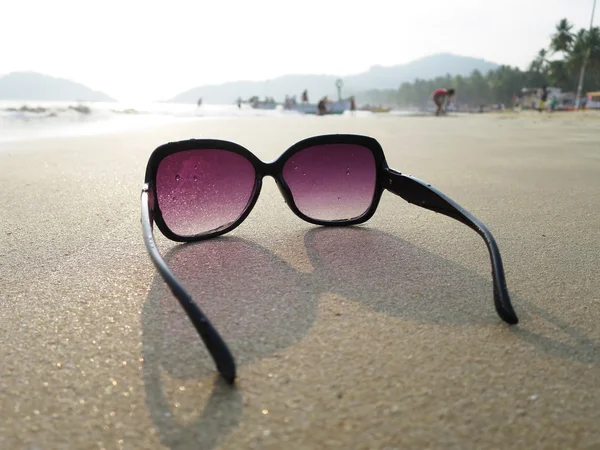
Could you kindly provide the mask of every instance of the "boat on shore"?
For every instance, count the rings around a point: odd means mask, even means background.
[[[366,111],[374,113],[387,113],[389,112],[393,109],[389,107],[376,106],[366,105],[361,107],[357,110],[362,111]]]
[[[247,102],[253,109],[266,110],[275,110],[279,105],[273,98],[267,97],[264,101],[258,100],[260,99],[256,96],[250,98]]]
[[[265,102],[259,102],[251,104],[252,108],[262,110],[275,110],[279,106],[277,103]]]
[[[308,92],[305,88],[301,95],[302,102],[296,102],[296,96],[291,97],[287,95],[283,104],[278,103],[271,97],[266,97],[264,101],[260,101],[258,96],[251,97],[247,102],[255,109],[268,110],[272,110],[276,109],[281,105],[285,111],[292,111],[304,114],[325,115],[334,114],[342,114],[347,111],[354,111],[356,108],[354,97],[343,99],[341,89],[343,84],[341,79],[336,81],[336,85],[338,92],[338,100],[333,101],[329,100],[327,96],[323,97],[318,103],[310,103],[308,99]]]
[[[307,103],[302,102],[302,103],[289,102],[284,104],[283,106],[285,110],[294,111],[305,114],[323,115],[324,114],[342,114],[346,111],[351,111],[351,99],[341,99],[343,100],[331,101],[324,101],[324,110],[319,111],[319,104]]]

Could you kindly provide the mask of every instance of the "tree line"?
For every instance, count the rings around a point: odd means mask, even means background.
[[[513,97],[526,87],[539,88],[544,85],[561,88],[562,91],[576,91],[581,67],[587,57],[587,64],[583,86],[583,92],[600,90],[600,27],[595,27],[590,30],[582,29],[575,31],[573,25],[566,19],[562,19],[558,23],[550,40],[548,48],[541,49],[525,71],[505,64],[484,74],[477,70],[473,71],[470,76],[446,76],[428,80],[418,79],[411,83],[405,82],[397,89],[367,91],[363,95],[357,96],[359,101],[368,103],[404,107],[421,107],[425,105],[434,90],[443,87],[456,89],[458,101],[462,104],[480,105],[501,104],[511,105]]]

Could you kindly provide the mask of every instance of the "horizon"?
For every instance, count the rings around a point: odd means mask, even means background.
[[[286,73],[264,79],[236,79],[219,82],[209,83],[190,87],[179,92],[169,98],[155,99],[137,99],[132,101],[137,102],[168,102],[176,95],[196,87],[205,86],[219,86],[231,83],[263,83],[285,77],[304,76],[333,76],[348,77],[367,72],[375,67],[391,67],[407,65],[417,61],[432,57],[439,56],[449,55],[468,58],[479,59],[499,66],[503,64],[482,58],[477,58],[466,55],[461,55],[448,52],[433,53],[435,54],[426,55],[404,63],[386,65],[378,64],[374,64],[364,69],[359,71],[340,75],[331,73],[320,73],[312,72],[302,73],[298,72],[294,73]],[[8,75],[20,73],[28,73],[41,75],[66,80],[75,83],[83,84],[89,88],[107,95],[119,102],[126,103],[131,100],[121,100],[112,95],[108,92],[85,85],[80,80],[56,76],[52,74],[32,71],[14,71],[7,73],[0,73],[0,78]]]
[[[556,23],[564,16],[577,28],[589,28],[592,0],[573,5],[567,0],[531,0],[525,7],[518,0],[509,0],[501,5],[480,5],[477,0],[456,0],[451,8],[440,0],[410,5],[402,10],[381,0],[376,0],[367,11],[338,1],[297,3],[298,9],[269,0],[258,0],[252,5],[240,2],[233,5],[203,4],[182,0],[165,9],[135,1],[124,4],[111,0],[90,7],[71,0],[57,0],[50,5],[40,1],[29,1],[11,5],[11,21],[5,20],[0,29],[0,39],[11,43],[0,62],[0,74],[4,75],[14,72],[35,72],[80,83],[94,90],[100,91],[122,102],[165,101],[184,91],[203,85],[217,85],[238,81],[262,82],[288,75],[322,75],[347,76],[367,71],[374,66],[396,66],[434,55],[448,53],[526,69],[538,50],[547,47]],[[314,32],[315,11],[319,11],[332,24],[320,35]],[[356,32],[347,32],[336,17],[344,17],[343,23],[355,24]],[[297,33],[294,28],[308,29],[312,33]],[[600,13],[597,9],[594,22],[599,23]],[[55,11],[70,11],[58,16]],[[201,20],[208,15],[212,20]]]

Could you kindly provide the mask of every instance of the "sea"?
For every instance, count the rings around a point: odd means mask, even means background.
[[[220,119],[234,119],[244,117],[271,117],[302,116],[301,113],[280,108],[273,110],[264,110],[256,109],[244,104],[239,108],[236,104],[228,105],[206,104],[199,106],[192,104],[159,103],[73,102],[0,101],[0,142],[56,137],[91,135],[140,129],[175,122]],[[362,111],[351,112],[347,112],[341,117],[367,117],[373,113]]]
[[[294,112],[257,110],[245,105],[240,108],[235,105],[203,105],[199,107],[192,104],[158,103],[72,102],[0,101],[0,142],[50,137],[79,136],[116,132],[150,127],[173,122],[234,118],[253,116],[268,116],[289,114]]]

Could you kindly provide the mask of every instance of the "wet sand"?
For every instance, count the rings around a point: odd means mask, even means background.
[[[578,122],[573,115],[508,114],[438,118],[375,117],[371,118],[265,118],[200,121],[120,134],[0,144],[0,412],[0,449],[147,449],[329,448],[352,449],[445,448],[600,449],[600,277],[598,269],[600,233],[600,119],[591,112]],[[300,221],[285,205],[272,179],[266,180],[259,201],[245,223],[227,237],[183,247],[158,236],[158,246],[168,262],[229,342],[240,368],[236,389],[221,384],[211,361],[184,314],[157,275],[145,251],[141,235],[139,196],[148,155],[162,142],[193,137],[233,139],[269,161],[298,140],[311,135],[335,132],[365,133],[380,140],[391,166],[430,182],[487,224],[500,245],[513,304],[522,322],[513,328],[502,323],[494,311],[489,261],[483,240],[464,225],[385,194],[374,218],[362,227],[325,230]]]

